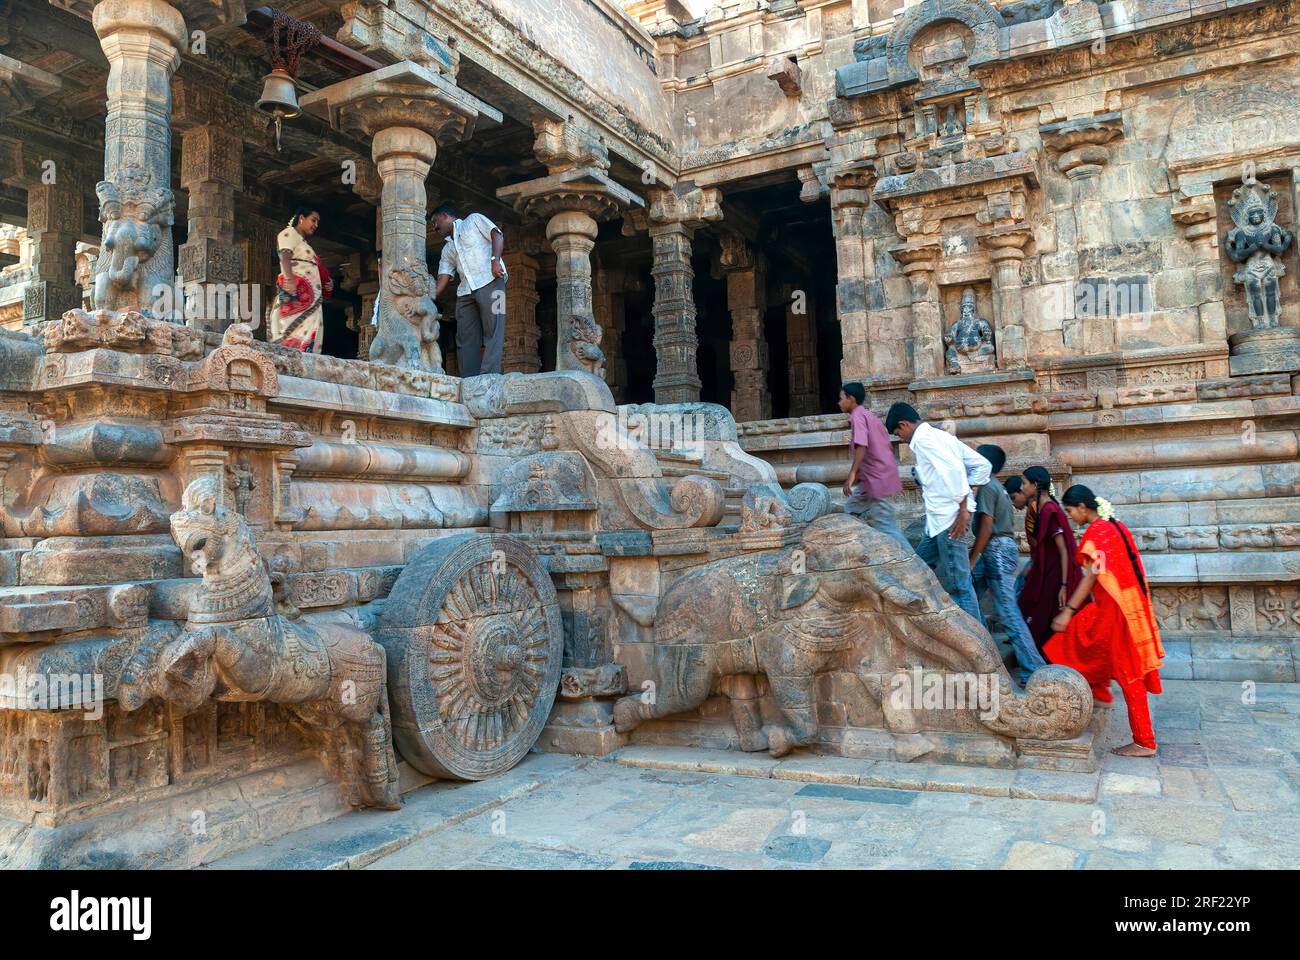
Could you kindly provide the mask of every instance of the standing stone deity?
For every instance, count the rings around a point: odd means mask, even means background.
[[[991,325],[976,314],[976,297],[973,289],[967,288],[962,295],[959,318],[944,335],[946,366],[949,374],[971,373],[996,369],[996,353]]]
[[[1228,255],[1241,266],[1234,274],[1233,279],[1244,286],[1249,317],[1254,328],[1261,329],[1278,327],[1280,311],[1280,278],[1285,272],[1284,264],[1278,258],[1288,250],[1295,235],[1276,223],[1278,200],[1275,189],[1250,177],[1243,178],[1243,185],[1235,189],[1228,205],[1235,227],[1229,230],[1225,241]]]

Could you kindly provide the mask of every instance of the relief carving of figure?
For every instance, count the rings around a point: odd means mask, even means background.
[[[1286,270],[1280,258],[1291,246],[1295,234],[1275,223],[1279,200],[1275,189],[1248,176],[1233,193],[1228,205],[1235,226],[1226,235],[1226,249],[1230,258],[1242,266],[1234,273],[1233,280],[1244,286],[1249,317],[1255,329],[1277,327],[1280,316],[1280,278]]]
[[[371,361],[442,373],[442,355],[438,343],[440,314],[433,299],[434,284],[423,264],[407,259],[391,268],[387,275],[385,296],[379,314],[378,332],[371,344],[369,357]]]
[[[959,319],[949,328],[944,337],[947,371],[951,374],[961,374],[996,369],[996,352],[991,325],[976,314],[976,297],[973,289],[967,288],[962,294]]]
[[[192,598],[184,630],[173,639],[138,652],[124,667],[118,687],[118,703],[129,713],[154,697],[193,711],[210,697],[231,701],[260,700],[289,705],[306,739],[320,748],[324,762],[341,782],[352,805],[396,809],[400,806],[396,762],[391,743],[385,650],[367,633],[349,626],[290,620],[276,612],[272,578],[243,517],[221,505],[220,479],[207,475],[190,483],[184,492],[181,509],[170,517],[172,538],[202,575],[202,583]]]
[[[568,348],[582,368],[604,380],[604,353],[600,346],[603,335],[603,331],[592,315],[588,313],[577,313],[572,318]]]

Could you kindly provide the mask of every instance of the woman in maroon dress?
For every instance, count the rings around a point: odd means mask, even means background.
[[[1033,466],[1022,473],[1022,489],[1033,508],[1033,524],[1029,531],[1031,563],[1019,599],[1019,607],[1039,651],[1052,635],[1052,621],[1081,581],[1082,572],[1077,559],[1077,544],[1067,516],[1056,500],[1048,471],[1043,466]]]

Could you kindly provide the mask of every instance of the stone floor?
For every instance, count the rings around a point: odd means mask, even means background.
[[[796,757],[779,763],[762,756],[640,747],[599,759],[534,754],[507,776],[479,784],[437,784],[408,794],[401,814],[357,813],[211,865],[217,867],[681,869],[686,868],[1238,868],[1294,868],[1300,861],[1300,684],[1259,684],[1246,704],[1241,683],[1171,681],[1152,705],[1161,751],[1152,759],[1107,758],[1101,770],[1088,775]],[[1106,738],[1111,745],[1128,741],[1123,707],[1113,711]]]

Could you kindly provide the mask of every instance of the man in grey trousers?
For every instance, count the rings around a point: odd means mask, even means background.
[[[478,212],[460,220],[451,204],[444,204],[435,209],[431,218],[435,228],[446,240],[441,253],[435,297],[441,296],[453,276],[459,277],[456,308],[456,350],[460,376],[465,377],[502,372],[505,319],[505,285],[507,276],[502,257],[504,240],[502,231],[490,220]]]

